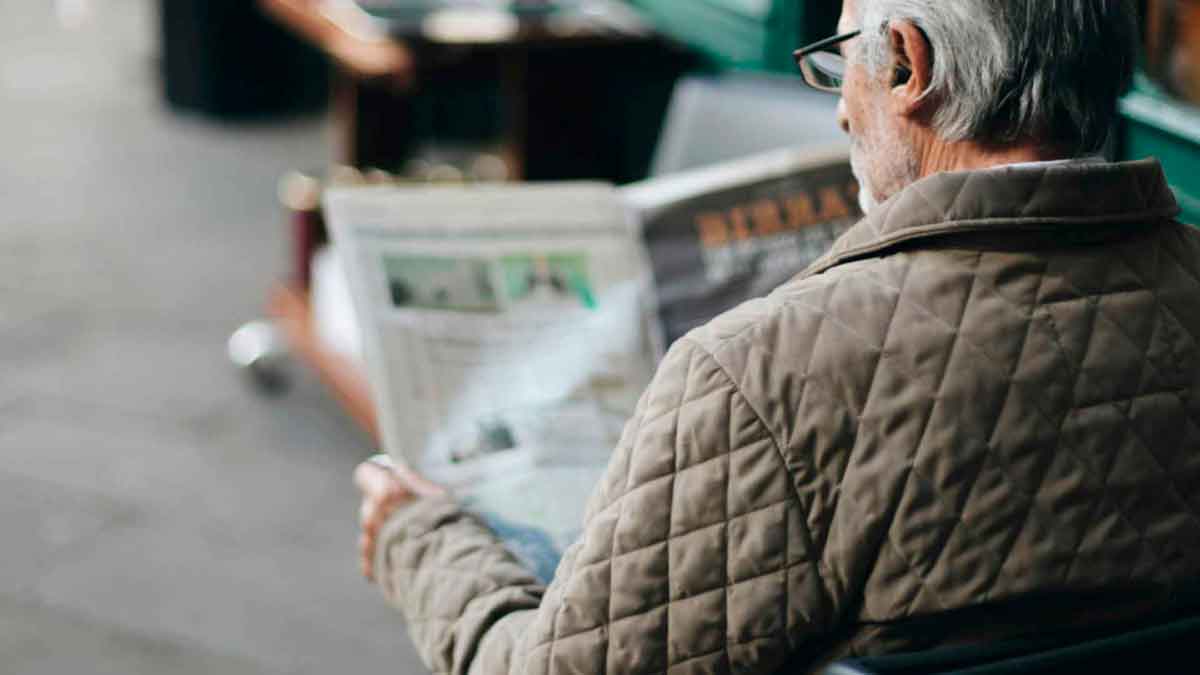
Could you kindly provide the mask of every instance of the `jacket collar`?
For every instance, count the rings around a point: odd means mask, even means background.
[[[976,171],[937,174],[918,181],[880,205],[838,239],[830,251],[807,269],[803,276],[811,276],[853,260],[880,255],[897,246],[931,238],[983,232],[1043,232],[1100,225],[1138,227],[1154,221],[1176,217],[1181,212],[1160,165],[1155,159],[1120,163],[1077,163],[1012,166]]]

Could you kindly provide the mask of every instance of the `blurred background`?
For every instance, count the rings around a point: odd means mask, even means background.
[[[0,671],[7,673],[279,673],[402,672],[416,660],[395,616],[358,574],[354,554],[357,502],[349,476],[374,447],[299,369],[288,397],[267,399],[248,387],[226,358],[225,342],[242,321],[261,315],[268,291],[286,266],[287,235],[275,196],[277,179],[291,167],[324,166],[328,156],[328,123],[320,110],[261,119],[222,119],[172,111],[163,101],[160,7],[149,0],[34,2],[3,0],[0,7],[0,371]]]
[[[421,672],[401,622],[358,575],[355,554],[357,498],[349,477],[354,466],[375,451],[376,422],[352,338],[339,328],[338,293],[320,300],[321,189],[331,182],[600,179],[622,184],[777,148],[838,139],[831,97],[804,89],[792,72],[791,49],[833,33],[840,3],[769,0],[515,2],[483,11],[444,11],[451,2],[316,0],[0,0],[0,458],[0,670],[6,673],[228,673]],[[1142,2],[1148,44],[1137,87],[1124,101],[1112,157],[1159,156],[1192,223],[1200,219],[1200,2]]]

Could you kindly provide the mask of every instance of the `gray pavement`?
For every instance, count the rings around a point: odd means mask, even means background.
[[[253,393],[224,360],[224,340],[241,322],[259,316],[268,289],[286,266],[285,232],[274,198],[275,180],[288,168],[321,166],[328,158],[326,121],[315,118],[248,124],[217,124],[168,112],[158,99],[156,7],[150,0],[91,0],[97,14],[76,28],[66,29],[55,18],[53,2],[0,1],[0,469],[0,673],[421,673],[398,616],[358,577],[353,556],[355,500],[349,472],[371,449],[311,376],[301,373],[288,397],[270,401]]]

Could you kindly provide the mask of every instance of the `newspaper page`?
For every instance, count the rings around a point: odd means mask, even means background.
[[[779,150],[709,167],[652,179],[622,188],[623,198],[641,222],[641,235],[652,264],[657,298],[660,352],[687,332],[747,300],[768,294],[827,252],[837,238],[861,218],[857,184],[851,171],[847,146],[837,145],[828,147]]]
[[[362,329],[362,342],[386,451],[394,459],[454,488],[539,574],[550,577],[563,548],[574,540],[582,523],[584,505],[653,370],[645,311],[650,274],[624,207],[613,187],[597,183],[469,186],[369,187],[335,189],[326,196],[325,207],[336,247],[346,269]]]

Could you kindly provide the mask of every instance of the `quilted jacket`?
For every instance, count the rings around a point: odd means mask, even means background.
[[[551,585],[543,587],[477,522],[449,501],[422,501],[392,517],[385,529],[375,565],[386,595],[403,613],[420,653],[435,673],[521,674],[600,673],[774,673],[790,662],[800,672],[839,656],[921,648],[1139,616],[1167,608],[1200,578],[1200,234],[1173,220],[1179,211],[1157,162],[1013,167],[932,176],[907,188],[849,231],[828,255],[794,280],[691,333],[669,350],[589,503],[583,536],[566,554]]]

